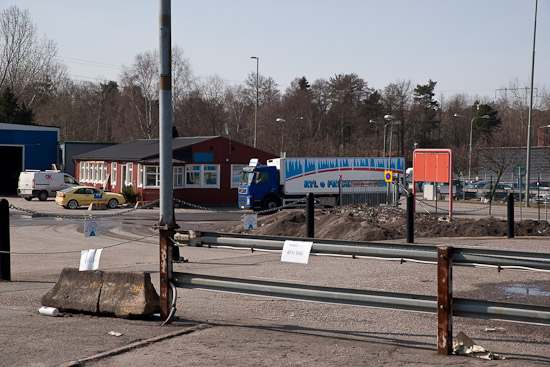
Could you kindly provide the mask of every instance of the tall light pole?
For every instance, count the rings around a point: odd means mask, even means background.
[[[531,136],[532,118],[533,96],[534,77],[535,57],[536,33],[536,24],[537,16],[538,0],[536,0],[535,3],[534,30],[533,40],[532,55],[531,75],[530,88],[530,95],[529,114],[528,125],[527,142],[526,183],[526,191],[525,195],[526,199],[526,207],[529,207],[529,187],[530,179],[531,157]]]
[[[384,116],[384,120],[388,121],[388,122],[385,126],[390,123],[390,138],[388,160],[388,170],[391,171],[391,162],[392,152],[393,130],[393,125],[396,124],[401,124],[401,122],[399,121],[395,121],[395,117],[389,114]],[[389,204],[390,186],[391,185],[387,185],[387,191],[386,202],[387,206]]]
[[[281,150],[280,157],[283,158],[284,152],[284,128],[286,121],[285,119],[281,118],[277,118],[276,121],[277,122],[282,124],[281,145]]]
[[[383,137],[384,141],[383,142],[383,158],[387,157],[386,156],[386,127],[392,123],[390,122],[384,124]],[[368,122],[376,124],[380,124],[379,122],[372,119]]]
[[[256,73],[256,95],[255,112],[255,116],[254,135],[254,148],[258,147],[257,146],[257,136],[258,116],[259,92],[259,58],[255,56],[252,56],[251,59],[256,59],[257,68]]]
[[[479,119],[488,119],[491,117],[488,115],[484,115],[482,116],[476,116],[471,119],[470,124],[469,148],[468,171],[468,182],[471,182],[471,163],[472,155],[473,135],[473,124],[474,120]],[[460,115],[456,113],[455,112],[454,117],[458,117],[461,118],[464,117]]]

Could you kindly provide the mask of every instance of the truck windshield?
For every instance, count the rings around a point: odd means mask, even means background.
[[[241,180],[240,185],[249,185],[254,181],[255,173],[256,172],[243,172],[243,174]]]

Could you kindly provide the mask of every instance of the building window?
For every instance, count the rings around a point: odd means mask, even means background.
[[[85,170],[85,163],[81,161],[79,165],[80,169],[79,177],[79,181],[83,181],[85,180],[84,176]]]
[[[160,171],[158,166],[146,166],[145,169],[145,186],[148,187],[160,187]]]
[[[117,178],[117,164],[116,162],[112,162],[111,165],[111,186],[116,186]]]
[[[177,167],[173,167],[173,187],[183,187],[184,185],[184,179],[183,181],[184,175],[183,171],[184,167],[180,166],[175,166]]]
[[[185,169],[186,183],[185,181],[186,186],[200,186],[201,180],[200,181],[201,169],[201,165],[187,165],[186,164]]]
[[[239,165],[231,165],[231,188],[238,188],[239,185],[242,177],[242,169],[248,165],[242,164]]]
[[[204,165],[202,166],[203,170],[203,181],[202,179],[203,186],[207,186],[211,187],[213,186],[218,187],[218,175],[219,177],[218,170],[218,166],[216,165]]]
[[[126,176],[126,180],[125,185],[128,186],[132,186],[133,178],[133,163],[127,163],[126,168],[127,171]]]
[[[137,185],[138,187],[142,187],[143,185],[143,168],[142,164],[138,164],[138,168]]]

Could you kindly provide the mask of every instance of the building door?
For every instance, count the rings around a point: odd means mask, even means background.
[[[5,145],[0,147],[0,157],[2,157],[2,178],[0,181],[0,194],[9,195],[17,195],[17,190],[19,174],[23,169],[23,146],[11,146]]]

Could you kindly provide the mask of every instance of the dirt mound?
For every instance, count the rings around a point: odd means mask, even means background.
[[[390,207],[371,207],[362,205],[341,208],[315,210],[315,238],[322,238],[347,240],[370,241],[400,239],[406,238],[406,212],[401,209]],[[507,225],[506,220],[489,217],[477,219],[461,218],[415,213],[414,237],[466,237],[507,236]],[[263,235],[297,237],[304,237],[306,232],[306,222],[305,209],[292,209],[258,217],[258,228],[251,230],[244,230],[241,226],[231,228],[229,232]],[[516,236],[550,236],[550,225],[547,221],[524,220],[515,222],[514,232]]]

